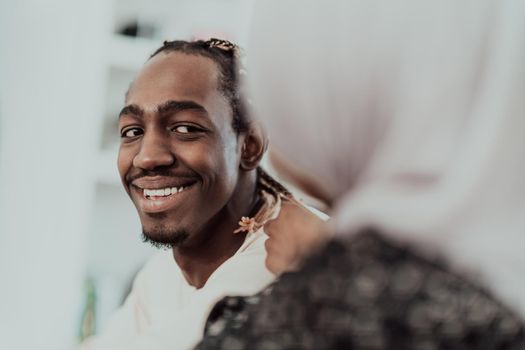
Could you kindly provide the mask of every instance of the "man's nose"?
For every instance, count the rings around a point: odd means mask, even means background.
[[[172,165],[175,161],[175,157],[171,150],[169,138],[154,132],[144,134],[139,153],[137,153],[133,160],[133,166],[148,170],[152,170],[158,167]]]

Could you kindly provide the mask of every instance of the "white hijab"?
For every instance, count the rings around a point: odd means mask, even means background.
[[[478,274],[499,297],[525,315],[525,2],[518,0],[441,0],[374,1],[262,0],[255,5],[253,30],[248,48],[248,81],[256,112],[268,128],[271,144],[322,181],[335,199],[334,221],[339,233],[348,234],[363,226],[374,225],[396,240],[410,242],[431,255],[445,256],[456,268]]]

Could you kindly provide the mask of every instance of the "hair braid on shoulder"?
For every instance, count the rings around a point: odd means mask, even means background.
[[[260,165],[257,169],[257,173],[259,177],[260,181],[260,186],[276,196],[281,196],[292,201],[294,198],[291,192],[284,186],[267,173]]]

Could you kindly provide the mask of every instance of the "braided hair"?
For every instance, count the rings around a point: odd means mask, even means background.
[[[275,196],[279,196],[283,198],[287,199],[291,201],[295,201],[293,194],[283,185],[266,172],[260,165],[257,169],[257,173],[259,180],[259,186],[264,190],[270,193]]]
[[[164,41],[163,45],[154,52],[150,57],[150,59],[162,52],[179,52],[192,55],[200,55],[211,59],[217,64],[220,73],[219,82],[219,90],[229,102],[232,110],[232,128],[238,133],[248,131],[250,123],[248,114],[240,88],[239,76],[241,72],[240,55],[240,48],[229,41],[213,38],[206,41],[201,40],[193,41],[185,41],[181,40],[169,41]]]

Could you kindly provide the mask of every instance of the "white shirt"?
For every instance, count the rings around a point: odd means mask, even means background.
[[[251,295],[261,290],[273,280],[275,276],[265,268],[266,251],[263,245],[268,236],[262,230],[248,234],[243,244],[237,252],[214,271],[203,288],[197,289],[189,285],[175,261],[171,250],[159,252],[150,259],[137,275],[130,293],[122,307],[114,315],[105,331],[81,344],[80,350],[115,350],[124,349],[129,350],[186,349],[191,348],[202,338],[205,321],[214,304],[223,297],[229,295]]]

